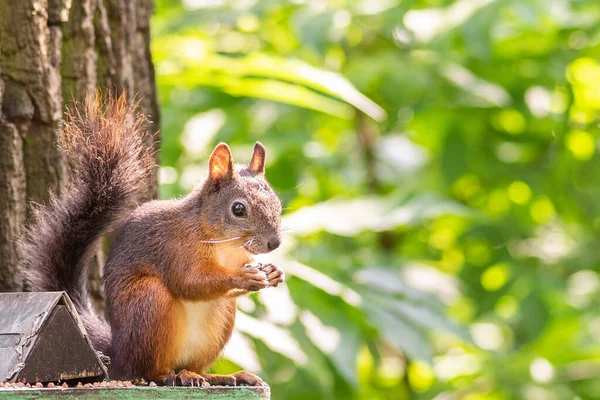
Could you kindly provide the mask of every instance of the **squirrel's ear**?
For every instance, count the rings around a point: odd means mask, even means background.
[[[230,179],[234,177],[234,170],[233,161],[230,149],[226,143],[219,143],[212,152],[209,162],[209,174],[212,181],[219,182],[226,179]]]
[[[264,174],[265,172],[266,149],[262,143],[256,142],[252,158],[247,169],[254,174]]]

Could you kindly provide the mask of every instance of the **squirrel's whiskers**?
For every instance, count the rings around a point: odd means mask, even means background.
[[[252,237],[250,239],[243,243],[241,247],[248,247],[252,245],[254,243],[255,239],[256,238]]]
[[[235,237],[226,239],[217,239],[201,240],[197,240],[197,241],[202,243],[217,244],[230,242],[241,239],[241,237],[237,236],[239,237]]]

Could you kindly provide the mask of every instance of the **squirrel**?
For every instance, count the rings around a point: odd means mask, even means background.
[[[256,375],[243,371],[230,375],[207,374],[207,370],[219,356],[232,334],[236,310],[236,297],[280,284],[284,281],[284,272],[277,265],[253,263],[253,256],[275,250],[281,244],[280,219],[282,208],[280,199],[265,178],[265,147],[257,141],[249,166],[235,166],[229,146],[219,143],[210,156],[207,178],[184,197],[171,200],[154,200],[137,205],[149,188],[148,175],[154,167],[153,154],[145,144],[144,117],[123,96],[105,99],[97,92],[85,100],[84,104],[67,111],[61,130],[59,143],[70,166],[68,182],[59,194],[51,194],[48,206],[33,205],[32,222],[25,229],[19,244],[21,261],[33,291],[66,291],[75,305],[94,347],[110,357],[109,374],[113,379],[141,379],[167,385],[265,385]],[[86,282],[86,270],[103,235],[114,229],[118,230],[104,268],[103,279],[107,310],[107,321],[96,314],[89,300]]]

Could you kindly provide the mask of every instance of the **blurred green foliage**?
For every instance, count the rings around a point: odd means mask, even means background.
[[[288,273],[288,286],[241,300],[238,332],[216,370],[228,372],[243,366],[261,374],[271,384],[274,399],[432,399],[600,399],[600,317],[598,313],[600,285],[600,158],[598,154],[600,92],[600,5],[597,0],[283,0],[157,0],[153,28],[153,48],[162,112],[161,197],[182,195],[203,178],[207,156],[218,141],[229,142],[238,161],[248,161],[254,140],[261,140],[268,149],[267,176],[285,203],[286,247],[272,255]]]

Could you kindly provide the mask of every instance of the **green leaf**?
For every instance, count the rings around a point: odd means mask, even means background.
[[[304,235],[324,230],[336,234],[346,236],[353,236],[363,231],[384,231],[393,229],[400,226],[414,226],[424,220],[431,219],[444,215],[468,215],[468,209],[454,202],[445,200],[433,195],[423,194],[412,198],[404,199],[399,202],[385,198],[369,197],[354,199],[334,199],[311,206],[302,208],[294,213],[287,215],[283,221],[284,225],[292,226],[296,235]]]
[[[366,302],[364,309],[372,323],[380,330],[381,334],[399,350],[405,353],[411,358],[431,362],[433,357],[433,351],[429,342],[425,338],[425,333],[399,318],[394,314]]]

